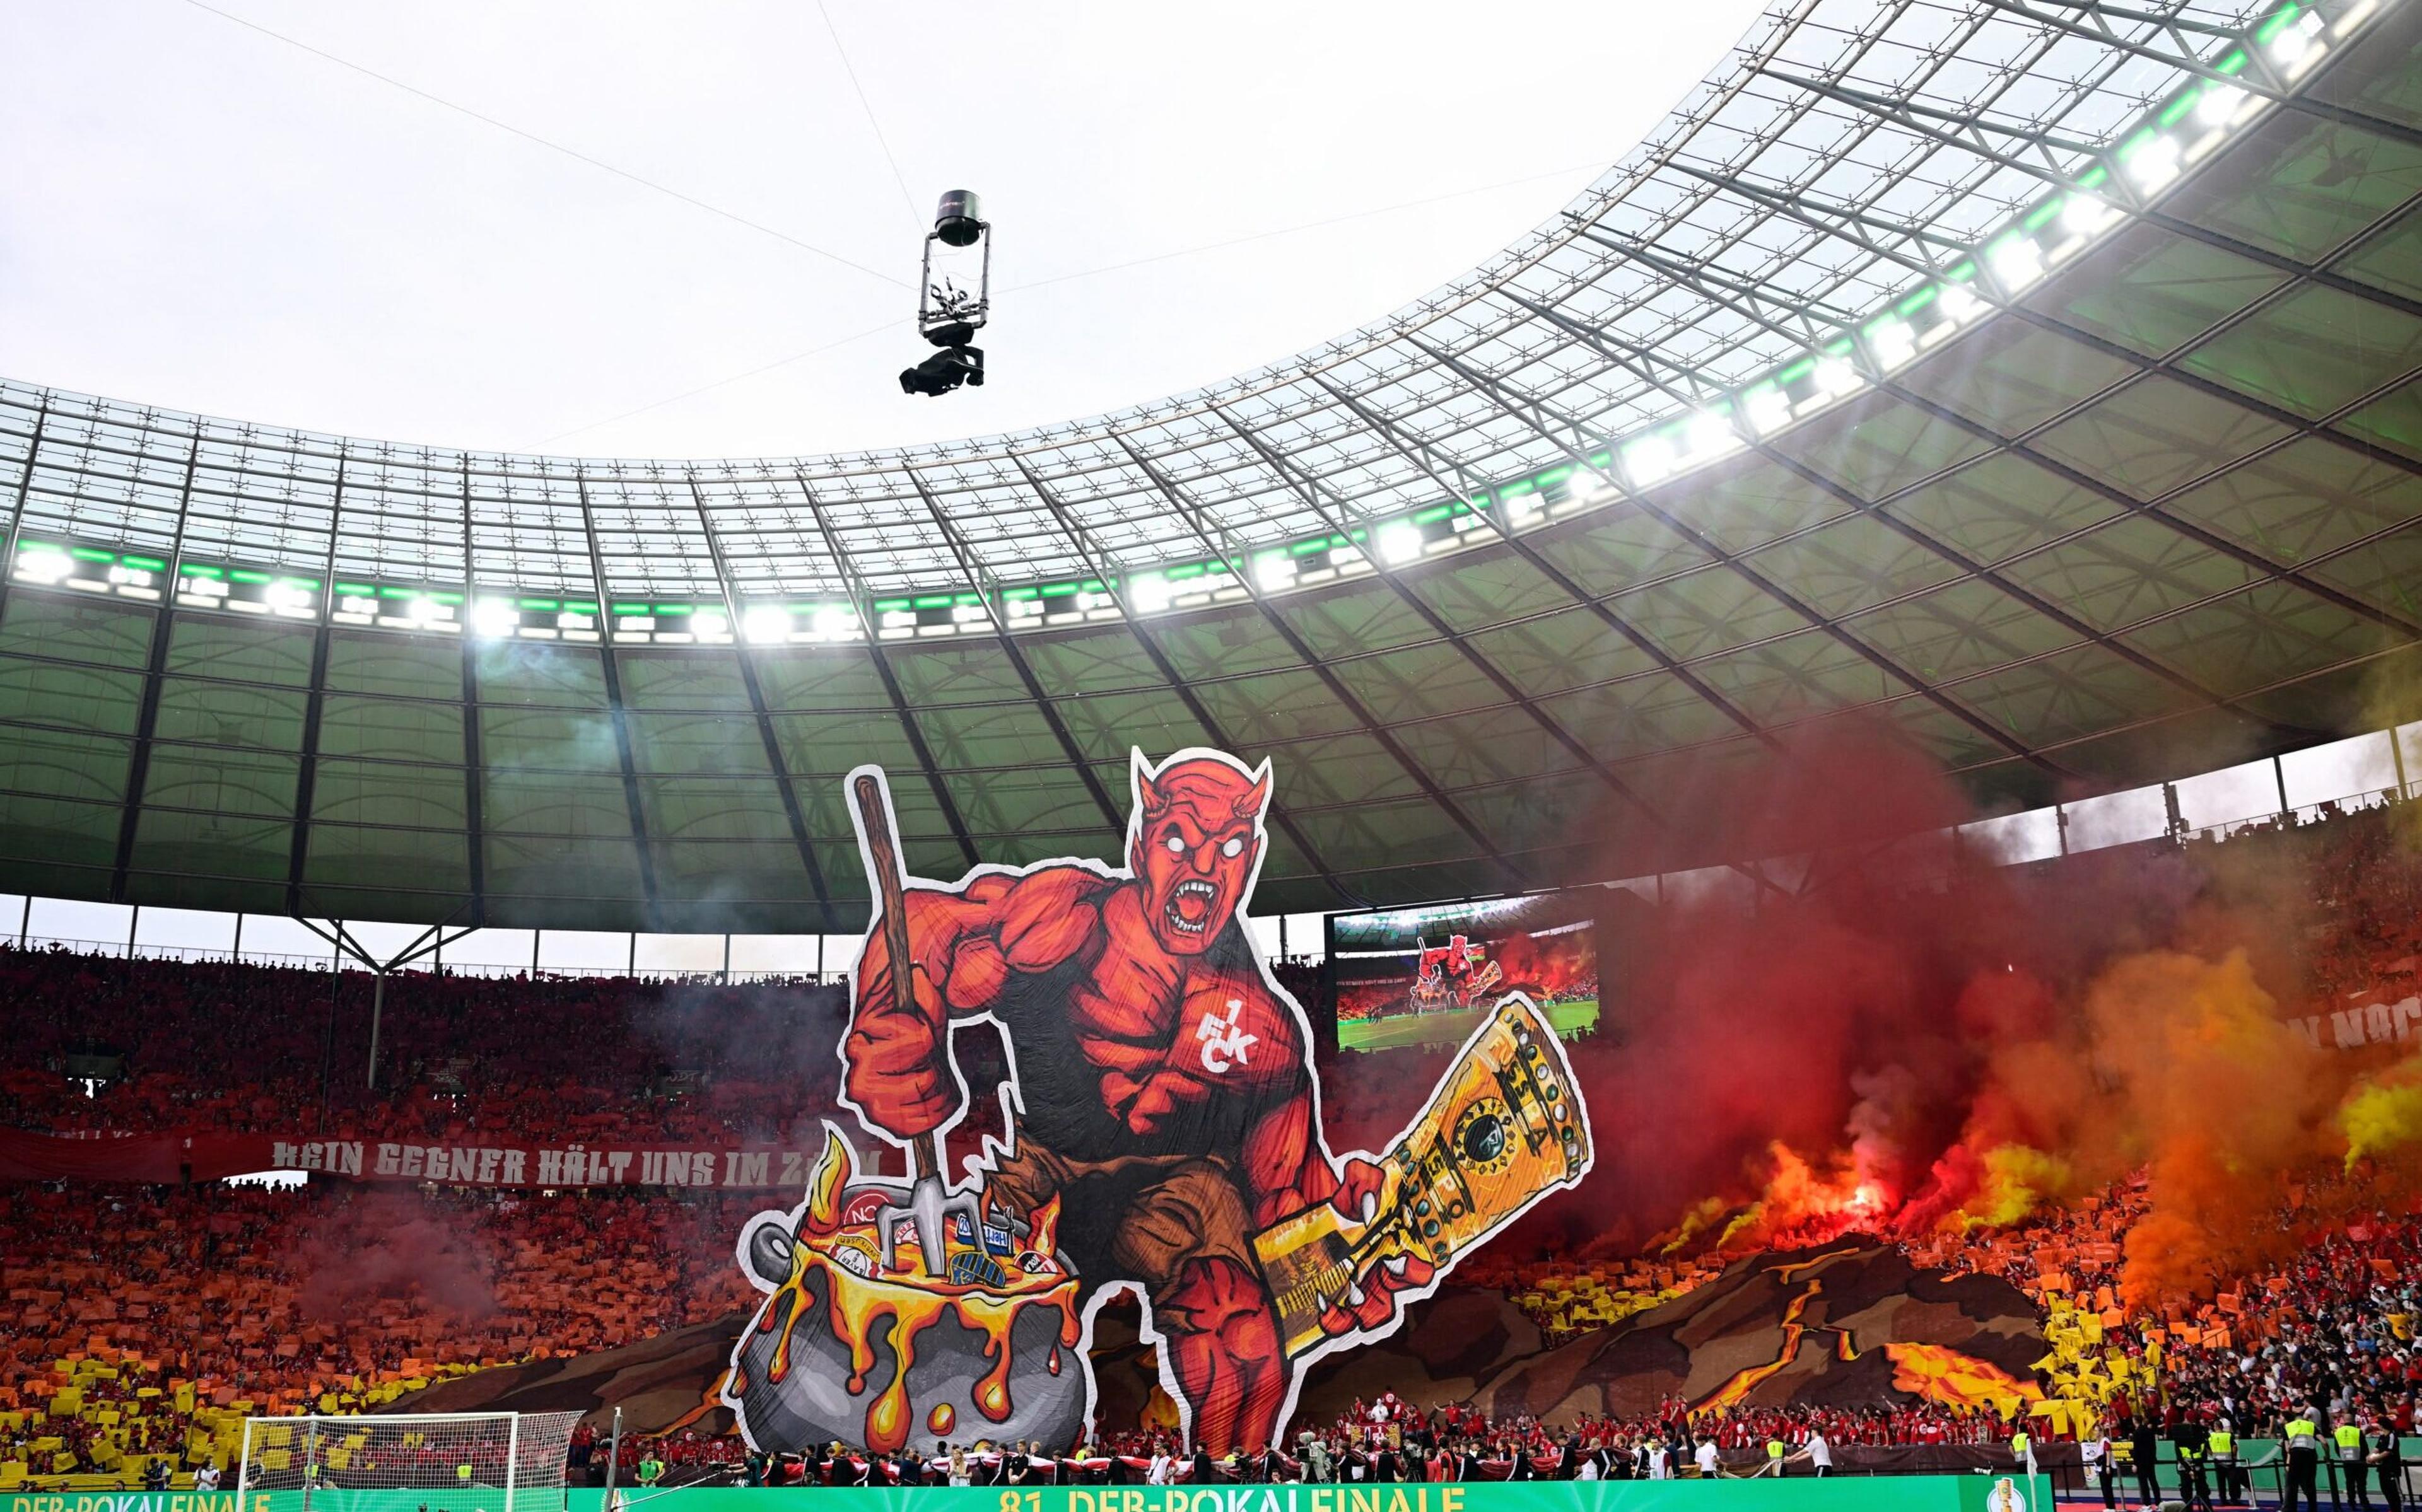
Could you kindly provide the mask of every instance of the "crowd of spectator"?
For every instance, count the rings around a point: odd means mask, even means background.
[[[370,975],[241,963],[128,959],[0,947],[0,1122],[44,1130],[341,1132],[370,1138],[432,1139],[492,1129],[539,1141],[606,1137],[657,1144],[775,1140],[834,1110],[831,1065],[847,1007],[842,989],[801,978],[740,984],[574,977],[501,977],[408,973],[391,976],[377,1004],[377,1086],[371,1085],[373,985]]]
[[[0,1473],[212,1457],[196,1428],[213,1412],[350,1408],[456,1370],[613,1347],[737,1311],[754,1300],[732,1261],[731,1237],[765,1193],[632,1190],[550,1192],[367,1186],[317,1179],[297,1187],[0,1186]],[[830,1072],[847,1005],[838,988],[805,980],[753,984],[413,975],[391,980],[379,1008],[380,1076],[370,1084],[370,979],[266,966],[135,960],[0,948],[0,1123],[49,1130],[337,1131],[370,1138],[711,1144],[803,1142],[834,1109]],[[2004,1275],[2029,1292],[2055,1328],[2092,1317],[2095,1343],[2039,1369],[2046,1399],[2094,1399],[2096,1413],[2027,1420],[2040,1440],[2089,1439],[2120,1424],[2269,1431],[2301,1410],[2411,1431],[2422,1379],[2422,1219],[2363,1207],[2343,1175],[2315,1171],[2277,1220],[2302,1240],[2288,1264],[2226,1279],[2210,1298],[2154,1317],[2130,1314],[2115,1296],[2125,1237],[2144,1199],[2127,1184],[2005,1230],[1942,1233],[1905,1241],[1920,1264]],[[1462,1404],[1377,1402],[1302,1431],[1266,1458],[1215,1468],[1222,1477],[1328,1479],[1683,1472],[1711,1451],[1727,1473],[1857,1446],[2006,1443],[2013,1425],[1989,1407],[1907,1398],[1820,1408],[1750,1405],[1697,1413],[1676,1399],[1645,1418],[1493,1421]],[[2367,814],[2265,834],[2255,843],[2322,850],[2309,970],[2318,1000],[2410,972],[2422,943],[2422,870],[2394,851],[2389,824]],[[1721,1257],[1519,1262],[1483,1249],[1458,1271],[1458,1283],[1501,1288],[1557,1343],[1683,1294],[1720,1270]],[[624,1443],[625,1457],[776,1479],[891,1474],[857,1455],[752,1468],[733,1440],[685,1428],[667,1441]],[[1192,1473],[1173,1440],[1134,1429],[1092,1447],[1109,1474]],[[1309,1001],[1319,990],[1316,962],[1277,965],[1281,984]],[[1020,1452],[985,1447],[969,1476],[1010,1476]],[[1033,1452],[1018,1475],[1093,1473]]]
[[[731,1234],[763,1201],[749,1192],[419,1191],[319,1181],[296,1187],[212,1185],[117,1188],[17,1183],[0,1190],[0,1460],[40,1473],[102,1466],[119,1457],[185,1453],[194,1424],[225,1413],[352,1410],[463,1369],[603,1349],[733,1313],[751,1296],[732,1262]]]

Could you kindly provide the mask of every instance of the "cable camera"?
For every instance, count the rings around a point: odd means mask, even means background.
[[[989,318],[990,224],[982,218],[980,198],[973,191],[952,190],[941,196],[933,228],[924,242],[918,322],[919,333],[937,350],[930,357],[900,372],[903,394],[937,397],[964,386],[981,386],[984,382],[984,352],[971,341]],[[959,282],[972,272],[972,289]],[[940,248],[941,269],[936,273],[936,248]]]

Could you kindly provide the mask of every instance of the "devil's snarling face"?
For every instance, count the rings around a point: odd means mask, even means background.
[[[1253,879],[1264,843],[1261,822],[1270,793],[1268,766],[1250,773],[1226,760],[1199,756],[1170,762],[1155,773],[1138,753],[1132,768],[1137,811],[1131,824],[1130,865],[1142,889],[1145,918],[1158,943],[1172,954],[1194,955],[1205,951],[1232,920]]]

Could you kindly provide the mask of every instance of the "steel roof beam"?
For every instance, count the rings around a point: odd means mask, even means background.
[[[1527,694],[1407,583],[1394,566],[1366,553],[1376,577],[1445,644],[1451,646],[1509,702],[1531,717],[1572,758],[1598,777],[1609,789],[1661,824],[1667,821],[1660,813]],[[1319,483],[1299,474],[1295,465],[1216,406],[1214,410],[1262,459],[1265,464],[1321,519],[1330,533],[1350,538],[1350,522],[1331,507],[1343,507],[1343,501],[1329,501]]]
[[[751,718],[774,780],[786,822],[811,889],[826,934],[839,931],[830,894],[809,835],[804,817],[770,718],[736,589],[694,474],[684,471],[684,477],[699,519],[732,635],[735,662],[749,706]],[[601,625],[611,624],[610,602],[600,598]]]
[[[4,551],[0,549],[0,624],[5,624],[5,613],[14,573],[31,485],[52,413],[48,394],[44,394],[29,436],[23,470],[13,496]],[[173,583],[165,590],[173,596]]]
[[[178,494],[178,506],[165,588],[152,617],[153,623],[128,772],[125,801],[114,854],[108,896],[111,902],[126,902],[131,866],[142,812],[169,646],[173,637],[176,585],[181,580],[185,540],[202,442],[198,429],[192,437]],[[28,477],[36,459],[28,455]]]
[[[1374,570],[1446,642],[1455,647],[1510,702],[1531,715],[1566,753],[1596,775],[1612,793],[1639,810],[1655,827],[1670,831],[1674,821],[1545,710],[1409,586],[1395,569],[1374,557]],[[1333,533],[1345,532],[1342,517],[1331,516],[1316,500],[1321,486],[1309,478],[1290,476],[1294,470],[1275,450],[1231,419],[1230,425],[1263,455],[1267,464],[1328,520]],[[1754,884],[1771,889],[1775,885],[1752,863],[1739,863],[1735,868]],[[1507,535],[1501,522],[1489,519],[1487,527],[1503,538]],[[1486,518],[1486,512],[1465,502],[1475,518]]]
[[[1799,81],[1801,86],[1879,114],[1945,145],[1968,152],[2066,192],[2078,192],[2070,176],[1978,143],[1972,143],[1895,114],[1896,102],[1878,101],[1852,91],[1838,91],[1814,81]],[[2107,196],[2093,195],[2112,210],[2186,239],[2196,241],[2285,271],[2304,272],[2304,264],[2174,216],[2142,201],[2124,204]],[[2422,314],[2422,304],[2392,292],[2319,271],[2307,274],[2333,288],[2390,305],[2410,314]],[[2387,123],[2362,113],[2340,110],[2344,124],[2367,132],[2385,132]],[[2114,173],[2115,182],[2124,177]]]
[[[975,563],[964,540],[915,467],[903,469],[949,548],[963,575],[975,584],[998,644],[1068,762],[1114,835],[1125,833],[1125,818],[1109,794],[1093,766],[1088,760],[1010,631],[999,599]]]
[[[1781,750],[1774,737],[1679,661],[1537,551],[1535,544],[1511,530],[1473,501],[1478,497],[1457,462],[1445,463],[1454,475],[1452,481],[1431,459],[1429,443],[1405,435],[1396,422],[1364,406],[1361,401],[1333,388],[1329,391],[1425,473],[1432,480],[1483,518],[1509,548],[1568,595],[1575,602],[1736,725],[1740,730],[1771,750]]]
[[[2176,51],[2165,51],[2120,37],[2104,27],[2087,27],[2061,18],[2039,14],[2021,0],[1981,0],[1988,6],[2077,37],[2188,72],[2205,81],[2238,88],[2301,114],[2343,124],[2355,124],[2413,146],[2422,146],[2422,131],[2399,122],[2383,121],[2304,93],[2298,86],[2227,74],[2204,62],[2179,37]],[[2261,70],[2265,80],[2278,80],[2270,61],[2249,39],[2223,28],[2201,27],[2206,35],[2226,39],[2242,46],[2252,68]],[[2097,16],[2115,15],[2150,23],[2152,19],[2098,5],[2076,4],[2071,0],[2035,0]],[[2323,65],[2324,69],[2346,52],[2340,47]],[[2181,24],[2174,19],[2162,24],[2173,31]]]
[[[825,509],[802,472],[793,474],[858,614],[864,647],[922,774],[932,787],[946,826],[960,850],[966,865],[972,869],[982,859],[937,765],[880,640],[880,616],[874,607],[874,597],[841,543]],[[870,899],[874,896],[873,880],[869,879]],[[901,865],[907,865],[904,849]]]
[[[2145,373],[2154,373],[2288,427],[2300,437],[2311,434],[2363,452],[2401,470],[2422,476],[2422,463],[2397,452],[2367,446],[2329,428],[2331,423],[2378,396],[2368,394],[2318,423],[2179,366],[2179,360],[2289,296],[2304,282],[2331,288],[2422,319],[2422,304],[2335,273],[2329,265],[2359,247],[2382,226],[2392,224],[2422,198],[2415,196],[2388,210],[2365,230],[2344,240],[2322,264],[2306,264],[2208,234],[2197,238],[2293,275],[2272,289],[2249,301],[2172,351],[2157,359],[2002,293],[1984,280],[1971,283],[1975,297],[2014,320],[2077,342]],[[1764,186],[1726,180],[1726,187],[1912,271],[1939,278],[1942,272],[1933,264],[1901,254],[1806,212],[1807,196],[1789,196]],[[2026,435],[2037,433],[2075,413],[2075,407],[2037,425]],[[2151,214],[2147,218],[2162,229],[2171,229],[2170,217]],[[1564,318],[1522,300],[1524,305],[1564,324]],[[2274,447],[2265,446],[2235,465],[2266,454]],[[1975,248],[1954,242],[1962,251],[1974,257]],[[2177,222],[2181,234],[2199,229]]]
[[[660,930],[663,923],[659,890],[641,794],[637,784],[635,753],[611,630],[611,599],[586,477],[575,480],[597,588],[603,631],[598,649],[609,720],[642,890],[644,916],[651,932]],[[464,474],[465,610],[471,609],[473,568],[467,465]],[[476,644],[467,621],[462,629],[466,684],[476,693]]]
[[[1020,457],[1012,461],[1088,565],[1091,576],[1101,584],[1122,613],[1123,622],[1181,703],[1219,748],[1235,754],[1240,745],[1202,700],[1192,684],[1183,678],[1146,627],[1146,619],[1134,609],[1121,579],[1059,498]],[[1274,787],[1267,812],[1270,820],[1313,868],[1324,883],[1337,896],[1356,904],[1367,904],[1371,899],[1348,887],[1302,831]]]
[[[1611,445],[1604,438],[1595,438],[1576,420],[1560,415],[1555,418],[1584,443],[1579,447],[1549,430],[1535,415],[1552,413],[1540,400],[1525,398],[1533,413],[1510,397],[1508,386],[1442,352],[1432,354],[1566,452],[1576,465],[1596,472],[1621,498],[1691,542],[1713,561],[1734,571],[1847,649],[2012,755],[2056,775],[2068,775],[2065,770],[1997,725],[1944,694],[1878,648],[1854,636],[1700,529],[1627,484],[1611,466],[1600,467],[1587,458],[1589,445]]]
[[[2020,456],[2124,509],[2160,520],[2179,533],[2267,576],[2288,582],[2357,616],[2390,628],[2410,640],[2418,632],[2401,619],[2284,564],[2273,560],[2154,504],[2147,503],[2046,454],[2023,440],[2008,438],[1943,406],[1922,397],[1884,374],[1880,366],[1868,357],[1864,340],[1854,342],[1868,376],[1879,391],[1895,397],[1977,438]],[[1738,311],[1786,335],[1753,310]],[[2264,408],[2224,390],[2233,399],[2258,413]],[[1702,284],[1698,287],[1711,298],[1723,298]]]
[[[1969,576],[1990,584],[2085,641],[2100,642],[2139,668],[2206,703],[2236,709],[2238,704],[2129,645],[2107,638],[2045,597],[1903,519],[1884,502],[1867,498],[1780,451],[1763,439],[1748,439],[1749,451],[1957,567]],[[1560,313],[1532,305],[1543,316],[1584,340],[1595,339],[1594,332]],[[2311,734],[2246,710],[2240,710],[2275,728],[2298,734]],[[1934,480],[1928,478],[1910,487],[1924,487]]]
[[[345,483],[345,459],[339,457],[331,494],[328,551],[323,554],[322,577],[299,756],[298,775],[285,892],[285,910],[290,916],[301,917],[301,896],[307,861],[315,803],[318,757],[331,637],[331,615],[335,600],[336,565]]]
[[[1265,600],[1250,570],[1250,550],[1238,546],[1220,530],[1221,540],[1216,543],[1197,507],[1147,459],[1122,439],[1120,443],[1132,460],[1190,526],[1205,550],[1244,569],[1235,575],[1252,605],[1272,631],[1358,722],[1366,734],[1393,758],[1439,810],[1518,892],[1533,885],[1524,869],[1498,850],[1487,835],[1398,741],[1389,727],[1344,683],[1328,662],[1317,656],[1290,623]]]

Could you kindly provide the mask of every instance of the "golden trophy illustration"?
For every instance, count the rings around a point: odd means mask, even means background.
[[[1471,1036],[1426,1106],[1378,1161],[1387,1174],[1376,1215],[1368,1224],[1348,1220],[1326,1203],[1305,1209],[1255,1235],[1255,1249],[1278,1309],[1288,1354],[1300,1355],[1331,1336],[1320,1326],[1321,1312],[1376,1264],[1393,1255],[1416,1256],[1440,1271],[1556,1187],[1577,1183],[1591,1165],[1592,1148],[1585,1107],[1561,1047],[1540,1011],[1525,996],[1511,993]]]

